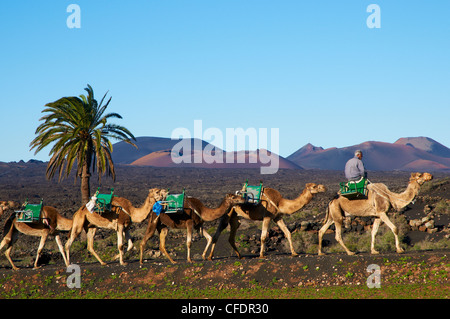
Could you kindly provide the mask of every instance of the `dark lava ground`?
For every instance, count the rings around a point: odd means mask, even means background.
[[[286,246],[286,240],[276,225],[272,223],[267,244],[267,259],[258,259],[260,223],[243,221],[237,236],[238,245],[245,258],[239,260],[233,255],[227,242],[228,234],[226,230],[220,237],[214,261],[203,261],[200,256],[207,240],[195,234],[192,251],[194,263],[186,263],[185,231],[170,231],[166,247],[178,264],[173,265],[159,253],[157,236],[147,243],[144,266],[139,265],[137,250],[126,253],[127,266],[121,266],[111,258],[117,253],[114,231],[100,230],[96,234],[97,250],[109,266],[100,266],[85,250],[85,236],[81,236],[73,247],[71,261],[81,267],[82,288],[71,293],[82,296],[94,292],[105,291],[105,298],[116,293],[160,291],[164,293],[188,287],[200,290],[210,288],[221,291],[245,288],[278,288],[365,285],[368,276],[367,267],[372,263],[381,267],[382,284],[412,284],[432,282],[438,284],[449,295],[448,273],[450,269],[448,241],[449,213],[440,211],[433,214],[436,231],[430,232],[404,227],[403,244],[407,253],[399,255],[389,248],[381,247],[381,255],[372,256],[365,251],[354,256],[348,256],[331,248],[336,244],[333,231],[325,236],[325,256],[317,256],[314,245],[317,240],[317,231],[325,214],[325,206],[338,190],[338,185],[343,179],[343,173],[334,171],[283,170],[273,175],[260,175],[259,170],[201,169],[170,169],[118,166],[117,179],[114,183],[107,177],[102,178],[102,191],[114,186],[115,194],[128,198],[137,206],[142,204],[150,187],[168,188],[175,193],[185,188],[187,194],[198,198],[210,207],[217,207],[225,194],[236,192],[248,177],[250,184],[257,184],[261,179],[266,186],[279,190],[284,197],[292,199],[302,192],[305,183],[313,182],[324,184],[328,189],[327,193],[319,194],[299,212],[286,218],[286,223],[292,232],[295,240],[311,239],[313,247],[297,244],[299,257],[291,257]],[[31,269],[39,239],[21,235],[12,254],[15,263],[22,270],[14,272],[4,256],[0,257],[0,294],[4,297],[33,298],[50,293],[59,294],[75,290],[67,288],[66,282],[69,275],[51,236],[48,241],[40,262],[42,268],[35,270]],[[22,202],[27,198],[32,202],[43,198],[46,205],[56,207],[64,216],[69,217],[79,208],[80,200],[79,181],[75,181],[73,175],[59,183],[55,180],[49,181],[45,179],[45,163],[11,163],[0,165],[0,200],[11,200]],[[410,220],[424,217],[441,202],[450,199],[450,176],[442,173],[435,175],[432,186],[421,192],[414,205],[409,205],[401,214],[406,226]],[[406,188],[410,174],[406,172],[369,172],[369,179],[375,182],[384,182],[391,190],[399,192]],[[371,221],[351,220],[345,233],[361,237],[369,231]],[[142,224],[132,226],[133,241],[138,245],[147,224],[145,220]],[[421,249],[413,249],[424,242],[443,244]],[[213,232],[218,222],[206,223],[205,228]],[[93,178],[91,183],[92,191],[100,184]],[[9,212],[0,221],[3,226]],[[170,294],[160,296],[170,298]],[[308,233],[309,237],[299,236]],[[278,296],[259,296],[270,298]]]

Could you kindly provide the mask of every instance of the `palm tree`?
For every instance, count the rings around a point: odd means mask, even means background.
[[[99,103],[94,99],[94,93],[92,87],[88,84],[86,90],[88,94],[77,97],[64,97],[54,102],[46,104],[46,108],[41,113],[48,113],[40,119],[43,123],[38,126],[35,133],[37,135],[30,144],[31,150],[36,148],[35,154],[47,146],[53,144],[49,154],[51,158],[47,166],[46,175],[47,179],[53,178],[56,172],[59,172],[59,182],[64,176],[64,171],[69,175],[75,163],[77,168],[76,176],[81,178],[81,186],[82,204],[86,204],[90,197],[90,184],[91,168],[94,173],[97,168],[99,181],[105,172],[115,180],[115,170],[111,155],[113,148],[110,138],[124,141],[136,147],[132,140],[136,139],[126,127],[108,123],[108,119],[115,118],[122,119],[121,115],[114,113],[104,114],[110,102],[112,97],[103,105],[107,92]]]

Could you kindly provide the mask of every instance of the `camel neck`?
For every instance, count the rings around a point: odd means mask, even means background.
[[[415,181],[411,181],[413,182],[409,182],[407,189],[401,194],[406,197],[407,197],[407,200],[412,201],[414,198],[419,192],[420,185]]]
[[[295,199],[293,200],[285,199],[283,198],[280,203],[280,207],[279,208],[280,212],[287,214],[291,214],[297,211],[303,207],[311,200],[313,196],[311,192],[307,189],[304,189],[302,193]]]
[[[201,216],[204,221],[212,221],[224,215],[230,207],[229,203],[225,200],[223,200],[220,205],[216,208],[209,208],[202,205],[200,212],[199,210],[198,212]]]
[[[391,201],[393,205],[396,210],[399,210],[405,207],[412,202],[417,195],[419,191],[420,185],[415,181],[410,181],[405,191],[401,193],[396,195]]]
[[[142,206],[129,212],[131,215],[132,221],[135,222],[139,223],[146,219],[151,210],[152,206],[156,203],[156,201],[153,197],[149,196],[148,196]]]

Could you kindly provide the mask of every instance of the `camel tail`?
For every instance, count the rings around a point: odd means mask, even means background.
[[[323,225],[324,224],[328,221],[329,215],[329,210],[330,205],[334,200],[339,198],[339,194],[336,194],[329,202],[327,206],[326,213],[326,215],[323,221]]]
[[[3,230],[2,238],[2,240],[5,236],[10,230],[13,225],[13,222],[16,216],[17,215],[13,212],[5,223]]]
[[[157,216],[156,217],[156,212],[154,215],[152,210],[150,213],[149,223],[151,223],[155,220]]]
[[[326,214],[326,215],[322,222],[322,226],[323,225],[327,222],[329,215],[329,205],[331,202],[327,205]]]
[[[149,224],[154,223],[156,223],[158,220],[160,216],[161,215],[155,215],[157,214],[152,211],[150,211]]]

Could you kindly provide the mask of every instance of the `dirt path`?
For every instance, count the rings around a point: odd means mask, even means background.
[[[450,250],[410,252],[405,254],[390,253],[373,256],[366,254],[359,254],[355,256],[349,256],[342,254],[333,254],[322,256],[302,254],[298,257],[272,253],[262,260],[253,255],[240,260],[234,257],[218,258],[212,261],[197,261],[191,264],[179,258],[174,266],[166,260],[148,260],[141,266],[137,260],[133,260],[126,266],[121,266],[116,262],[111,262],[106,266],[102,266],[97,263],[82,263],[78,265],[80,288],[69,288],[67,283],[77,284],[74,270],[67,272],[65,267],[48,265],[38,270],[27,268],[16,271],[8,269],[0,269],[0,297],[5,298],[38,298],[42,297],[73,298],[88,298],[94,296],[98,298],[121,298],[125,297],[140,298],[185,298],[186,290],[197,291],[196,298],[202,298],[202,291],[208,295],[215,291],[219,297],[235,297],[229,292],[243,290],[253,290],[257,297],[278,298],[278,295],[258,296],[257,291],[261,291],[309,287],[320,289],[327,287],[366,287],[368,277],[373,273],[366,270],[370,264],[380,268],[380,287],[400,285],[432,284],[435,290],[439,290],[439,295],[448,298],[450,294],[449,276],[450,266],[449,258]],[[376,284],[376,279],[373,275],[370,282]],[[431,290],[428,297],[434,295]]]

